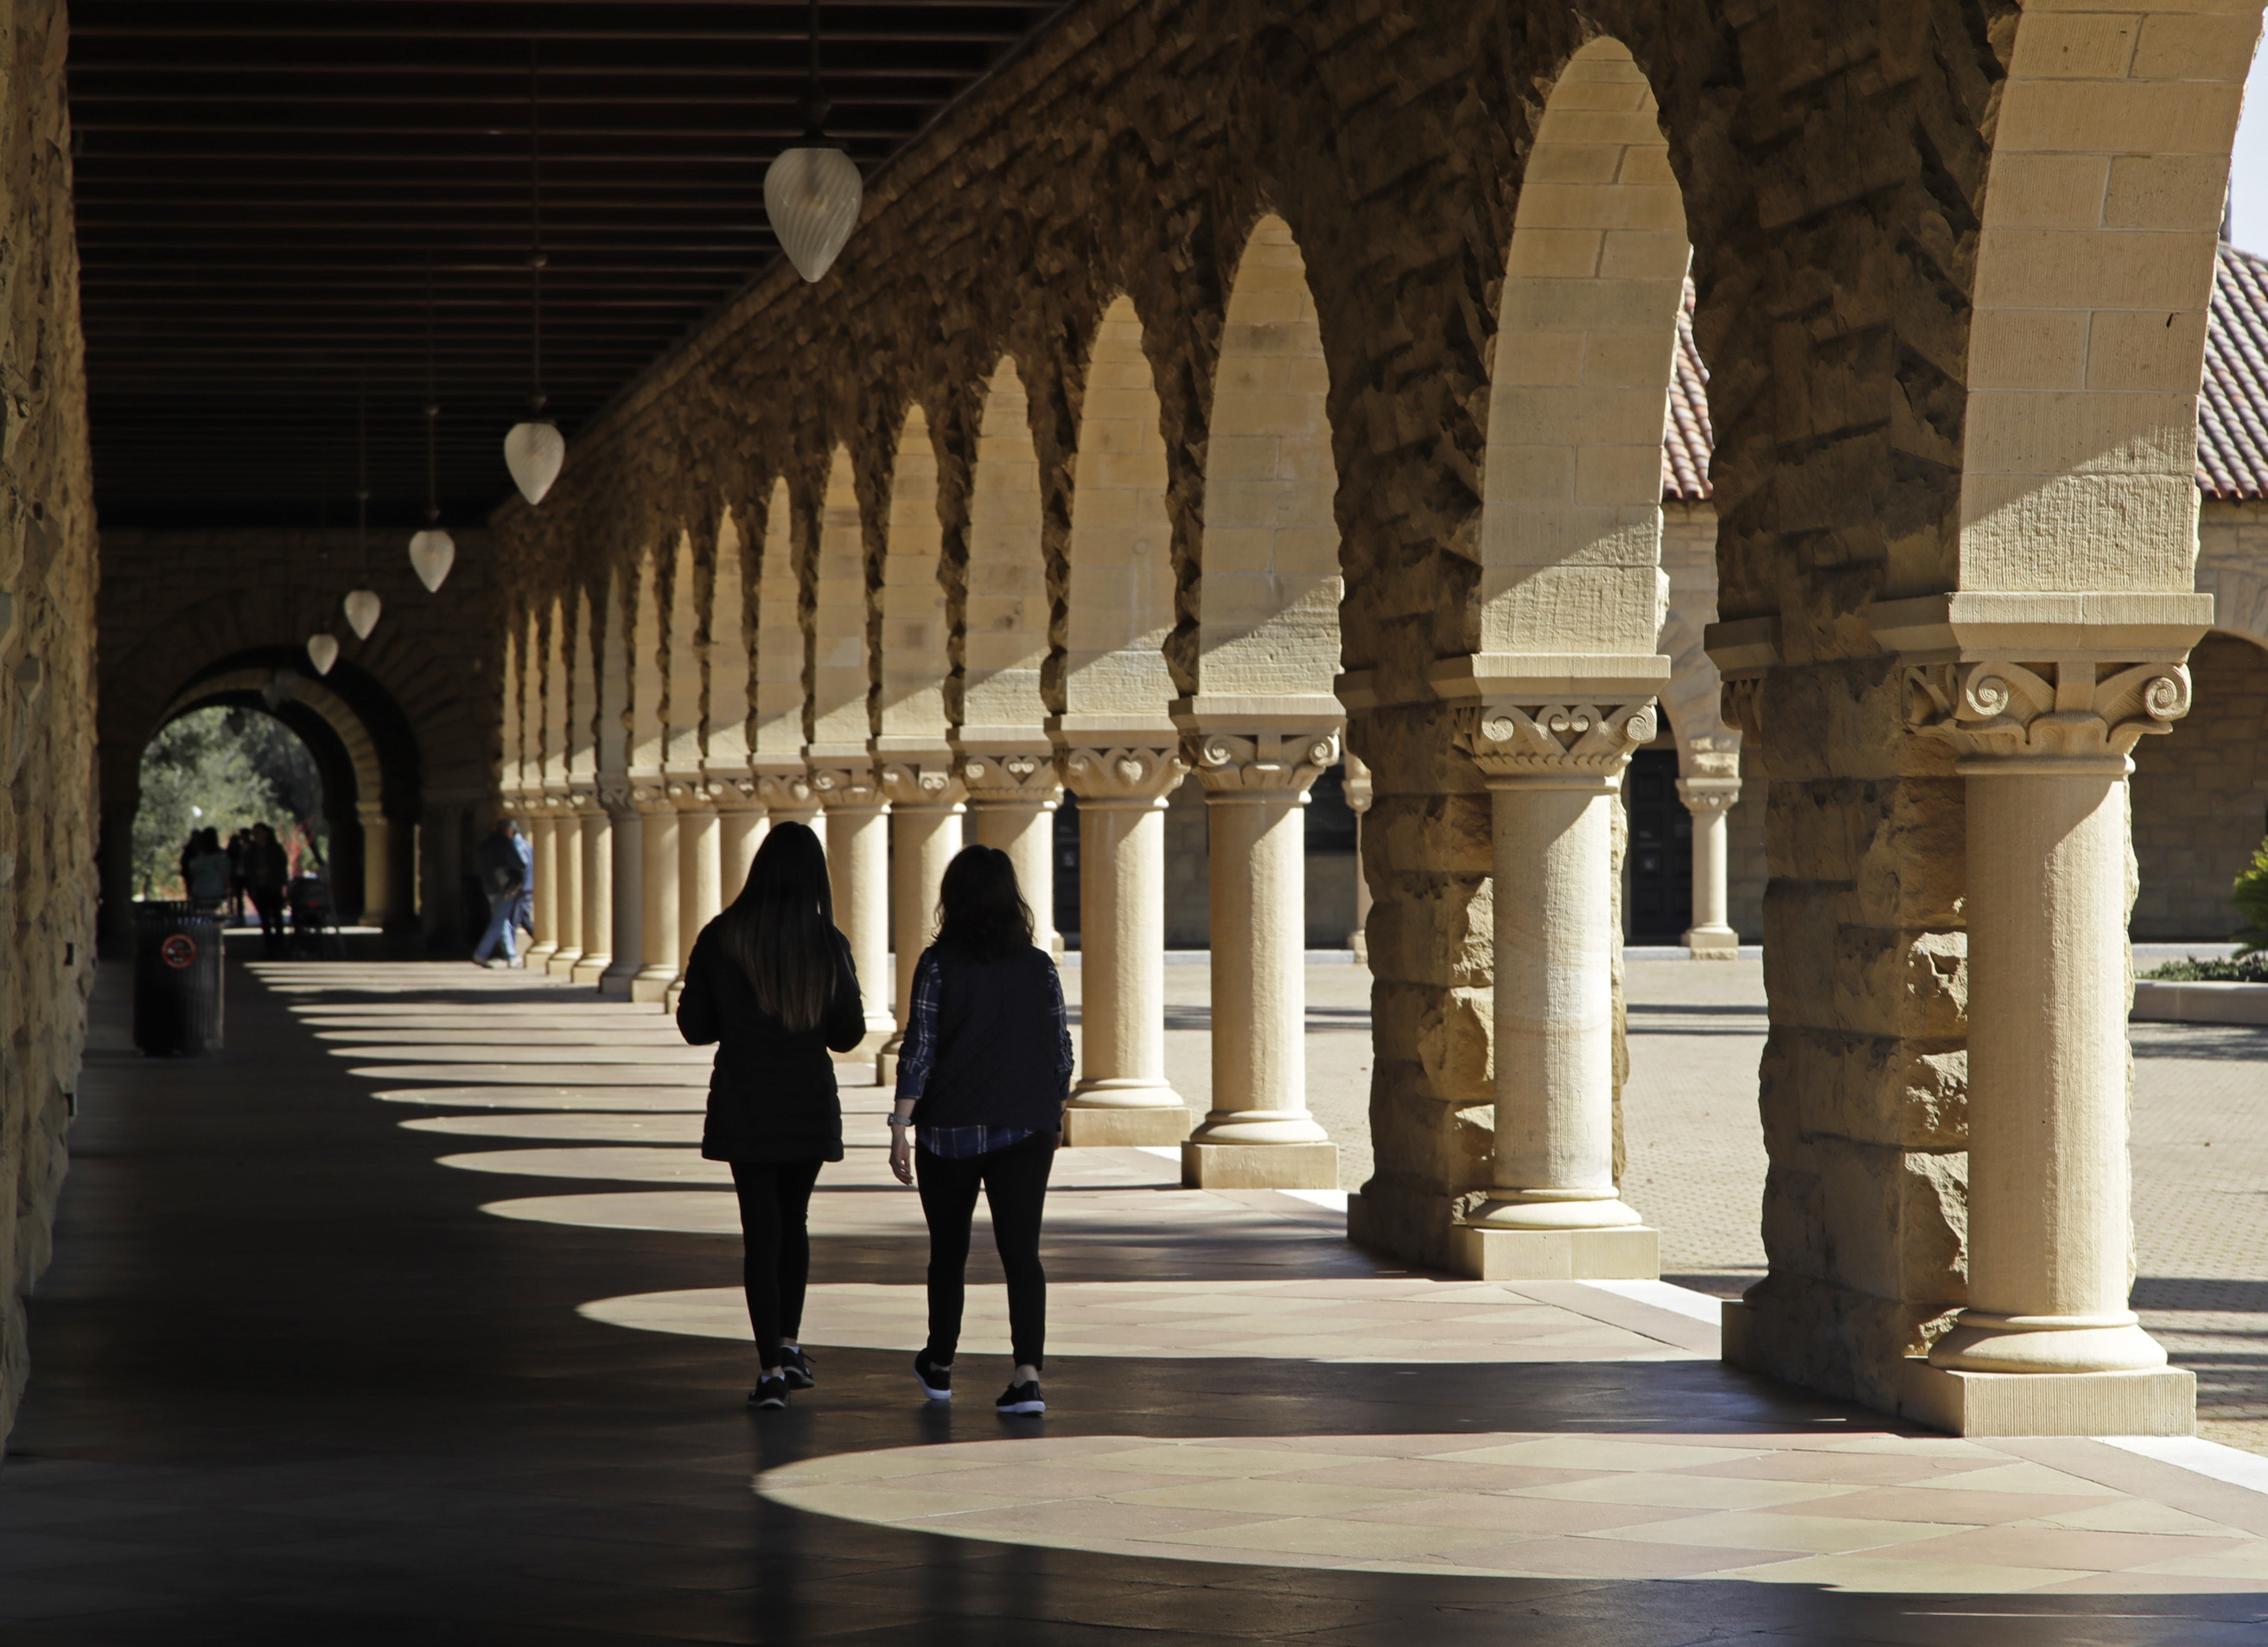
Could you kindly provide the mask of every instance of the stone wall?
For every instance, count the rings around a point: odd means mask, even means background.
[[[7,984],[0,1001],[0,1435],[7,1431],[30,1370],[24,1301],[50,1259],[52,1221],[66,1163],[65,1140],[81,1063],[95,931],[94,617],[97,576],[63,73],[67,22],[61,0],[0,0],[0,47],[6,51],[5,125],[0,125],[0,750],[4,750],[10,804],[0,808],[0,934],[5,934]]]
[[[2165,735],[2145,738],[2135,751],[2131,797],[2139,885],[2131,926],[2136,940],[2226,940],[2239,924],[2228,900],[2231,882],[2268,834],[2268,653],[2252,640],[2215,633],[2197,647],[2191,660],[2196,707]]]

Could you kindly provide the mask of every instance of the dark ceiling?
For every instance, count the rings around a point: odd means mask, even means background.
[[[571,447],[578,425],[778,254],[761,207],[764,166],[802,132],[808,6],[721,0],[73,0],[70,81],[97,505],[106,525],[343,527],[355,520],[357,395],[366,395],[371,524],[392,533],[423,523],[428,260],[432,275],[442,524],[475,525],[511,491],[500,442],[525,410],[531,384],[530,62],[541,94],[544,389]],[[831,0],[819,8],[828,129],[869,174],[1061,5],[1062,0]]]

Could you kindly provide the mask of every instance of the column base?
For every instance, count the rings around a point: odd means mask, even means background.
[[[674,1016],[675,1012],[684,987],[684,979],[681,976],[672,979],[662,997],[662,1003],[665,1012]]]
[[[1338,1185],[1338,1146],[1329,1142],[1278,1144],[1218,1144],[1185,1141],[1182,1144],[1183,1186],[1212,1189],[1336,1189]]]
[[[532,947],[520,953],[528,971],[547,971],[549,960],[556,953],[557,944],[554,942]]]
[[[1183,1144],[1188,1139],[1193,1126],[1192,1112],[1179,1104],[1131,1108],[1081,1106],[1076,1100],[1064,1111],[1064,1142],[1066,1147],[1157,1147]]]
[[[658,1004],[664,1001],[671,985],[675,982],[677,975],[674,967],[642,969],[629,979],[629,997],[634,1003]]]
[[[602,994],[606,993],[603,979],[612,963],[612,956],[603,955],[578,959],[574,964],[571,976],[571,980],[575,985],[597,986]]]
[[[2196,1432],[2196,1377],[2187,1370],[2170,1368],[2116,1372],[2019,1374],[1970,1372],[1938,1368],[1915,1356],[1906,1360],[1900,1400],[1902,1414],[1958,1436],[2189,1436]]]
[[[545,964],[545,970],[550,976],[571,979],[579,956],[575,952],[564,951],[554,954]]]
[[[1740,943],[1738,934],[1728,927],[1697,927],[1688,931],[1682,939],[1694,959],[1737,960]]]
[[[1483,1281],[1660,1279],[1659,1231],[1645,1225],[1599,1230],[1531,1230],[1490,1229],[1459,1223],[1451,1227],[1451,1267],[1457,1273]]]

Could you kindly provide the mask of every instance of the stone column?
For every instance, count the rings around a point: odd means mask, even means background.
[[[677,881],[679,898],[676,973],[664,996],[665,1009],[674,1011],[691,949],[703,927],[716,916],[721,906],[720,818],[705,781],[697,778],[671,780],[666,789],[677,813],[679,861]]]
[[[1366,929],[1372,897],[1362,857],[1361,839],[1365,818],[1373,803],[1373,794],[1370,770],[1351,750],[1344,754],[1343,782],[1345,801],[1355,818],[1355,922],[1349,936],[1349,947],[1359,963],[1368,964]]]
[[[533,939],[521,958],[530,971],[543,971],[556,947],[556,869],[552,814],[547,796],[534,792],[525,799],[519,818],[521,828],[528,834],[534,857],[533,911]]]
[[[757,786],[754,779],[744,778],[712,785],[719,816],[719,888],[721,906],[729,907],[744,890],[755,855],[769,828],[769,816],[757,797]]]
[[[375,801],[358,801],[356,812],[363,832],[363,924],[385,927],[394,914],[394,895],[392,826]]]
[[[1079,1146],[1161,1146],[1181,1143],[1189,1135],[1190,1116],[1183,1097],[1167,1082],[1164,1066],[1164,952],[1165,815],[1168,796],[1189,771],[1176,749],[1160,745],[1098,745],[1065,748],[1058,764],[1064,782],[1078,797],[1080,836],[1081,1070],[1065,1114],[1065,1142]]]
[[[1739,939],[1728,923],[1727,855],[1727,812],[1739,798],[1742,786],[1738,778],[1699,777],[1680,779],[1676,787],[1691,818],[1691,926],[1683,939],[1695,959],[1738,959]]]
[[[630,979],[630,994],[632,1001],[661,1004],[679,971],[680,873],[680,831],[677,811],[661,784],[655,782],[637,786],[631,793],[641,824],[641,882],[638,965]]]
[[[1250,733],[1203,729],[1186,734],[1182,748],[1207,794],[1211,935],[1213,1108],[1182,1148],[1184,1184],[1192,1187],[1332,1188],[1337,1185],[1337,1148],[1307,1110],[1305,1098],[1305,808],[1312,782],[1339,757],[1336,727]]]
[[[2190,708],[2189,674],[2179,661],[2100,664],[2073,644],[2074,656],[2024,663],[2014,652],[1909,670],[1919,729],[1952,743],[1966,785],[1970,1304],[1909,1374],[1906,1410],[1960,1434],[2189,1434],[2194,1426],[2194,1375],[2173,1368],[2128,1305],[2132,1268],[2128,1138],[2131,970],[2125,928],[2132,897],[2127,757],[2143,734],[2164,731]]]
[[[613,964],[615,914],[614,821],[595,791],[578,796],[582,899],[582,946],[571,976],[574,984],[598,986]]]
[[[958,774],[968,792],[968,832],[974,842],[1005,852],[1014,866],[1020,887],[1035,916],[1035,942],[1058,957],[1064,948],[1053,921],[1053,828],[1062,793],[1051,748],[1042,745],[1008,750],[983,747],[964,750]]]
[[[953,772],[951,751],[940,749],[932,751],[899,752],[877,759],[880,781],[889,803],[890,875],[896,1028],[877,1054],[877,1084],[887,1085],[895,1082],[897,1056],[909,1014],[914,967],[932,935],[942,875],[949,860],[961,848],[965,790]]]
[[[556,866],[554,875],[556,899],[554,921],[556,949],[547,963],[547,971],[555,977],[571,978],[582,949],[583,857],[580,840],[582,817],[578,796],[569,794],[562,798],[552,812],[552,846]]]
[[[1465,1273],[1485,1279],[1658,1277],[1658,1234],[1617,1196],[1613,1158],[1614,1037],[1612,960],[1616,935],[1613,843],[1619,784],[1631,751],[1655,735],[1653,703],[1509,704],[1491,700],[1462,713],[1460,741],[1483,773],[1492,795],[1494,1138],[1490,1198],[1453,1230],[1453,1252]]]
[[[827,849],[836,926],[848,938],[865,1004],[867,1034],[858,1053],[876,1055],[895,1029],[889,966],[887,807],[871,763],[819,764],[814,761],[810,781],[825,812]]]

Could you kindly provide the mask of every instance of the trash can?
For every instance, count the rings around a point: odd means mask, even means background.
[[[134,1008],[134,1044],[147,1055],[198,1053],[219,1050],[223,1044],[223,927],[216,915],[196,912],[185,901],[145,901],[136,905],[136,923]]]

